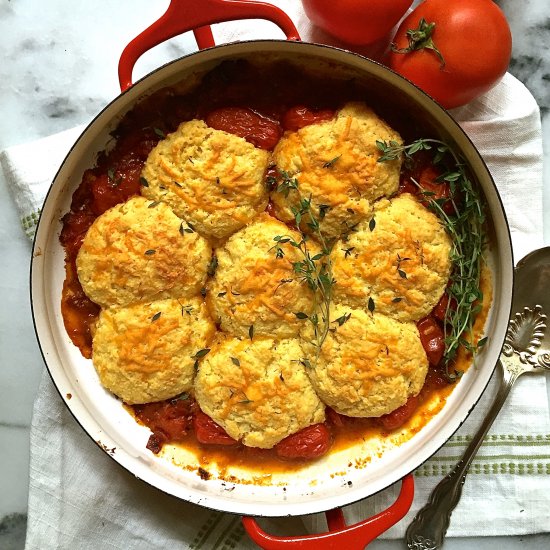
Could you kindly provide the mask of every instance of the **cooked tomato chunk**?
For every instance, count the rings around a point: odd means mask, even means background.
[[[416,396],[411,396],[404,405],[389,413],[378,418],[379,423],[387,430],[394,430],[402,426],[415,412],[419,405],[419,398]]]
[[[199,442],[204,444],[227,445],[235,445],[239,443],[227,434],[223,428],[207,415],[199,410],[194,414],[193,425],[196,437]]]
[[[283,116],[282,122],[283,130],[296,131],[306,126],[319,122],[325,121],[334,118],[335,112],[328,109],[314,110],[301,105],[288,109]]]
[[[420,334],[420,338],[430,364],[435,366],[439,364],[443,356],[445,350],[444,335],[442,330],[436,320],[433,317],[429,316],[417,322],[417,326]]]
[[[206,117],[206,123],[212,128],[234,134],[240,136],[259,148],[267,150],[272,150],[279,140],[282,134],[282,130],[278,122],[264,116],[248,108],[234,107],[224,107],[210,112]]]
[[[324,423],[318,423],[307,427],[285,438],[275,446],[275,450],[278,457],[288,459],[312,459],[317,458],[325,454],[329,449],[331,445],[331,438],[330,433],[327,427]]]

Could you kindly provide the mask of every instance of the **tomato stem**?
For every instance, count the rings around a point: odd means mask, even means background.
[[[404,54],[419,50],[426,49],[433,51],[439,59],[441,63],[440,67],[441,71],[445,66],[445,59],[433,41],[432,36],[436,26],[434,22],[428,24],[425,19],[421,17],[418,28],[414,29],[409,29],[406,34],[409,44],[406,48],[398,48],[393,42],[391,48],[394,53],[400,53]]]

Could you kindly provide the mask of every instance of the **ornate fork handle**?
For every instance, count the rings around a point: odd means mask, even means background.
[[[450,522],[451,513],[459,502],[468,468],[482,443],[484,438],[497,416],[521,371],[505,368],[499,359],[498,363],[501,373],[501,377],[499,389],[489,410],[483,422],[467,447],[462,458],[451,472],[445,476],[433,491],[428,502],[418,513],[409,526],[405,535],[408,548],[418,550],[434,550],[441,548],[445,534]]]

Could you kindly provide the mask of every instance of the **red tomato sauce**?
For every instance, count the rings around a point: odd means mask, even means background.
[[[258,69],[241,60],[223,63],[205,77],[192,94],[181,94],[175,89],[161,90],[140,103],[122,119],[114,135],[117,143],[110,152],[100,154],[94,167],[84,172],[81,183],[74,193],[70,210],[62,219],[63,226],[60,238],[66,254],[66,277],[63,289],[61,307],[67,333],[84,356],[90,358],[92,354],[91,329],[101,309],[86,297],[76,275],[76,258],[86,232],[97,217],[111,207],[140,192],[140,173],[150,151],[166,134],[176,130],[180,123],[195,118],[204,119],[211,127],[233,133],[266,150],[273,150],[285,130],[295,130],[331,119],[338,108],[347,101],[360,100],[369,102],[389,124],[396,126],[405,140],[415,139],[417,131],[402,125],[408,118],[369,97],[367,89],[352,81],[334,81],[307,76],[294,67],[284,64],[273,65],[268,69]],[[261,464],[275,471],[290,461],[298,462],[318,458],[330,449],[348,446],[370,434],[386,434],[403,426],[422,404],[438,393],[442,395],[451,391],[439,368],[442,341],[429,332],[422,337],[422,342],[432,362],[426,382],[420,394],[395,411],[379,419],[362,419],[346,417],[328,408],[326,423],[311,426],[283,440],[273,450],[251,449],[230,438],[221,427],[201,411],[191,396],[129,407],[137,421],[149,427],[152,432],[147,448],[157,454],[165,443],[181,443],[200,454],[207,453],[219,462],[253,465]],[[438,174],[428,173],[427,160],[404,170],[401,179],[400,192],[421,193],[412,180],[431,186],[430,190],[444,198],[448,197],[448,184],[433,183]],[[443,304],[437,305],[432,316],[420,322],[441,329]],[[278,172],[271,166],[266,175],[266,183],[273,186]],[[271,202],[266,211],[274,216]]]

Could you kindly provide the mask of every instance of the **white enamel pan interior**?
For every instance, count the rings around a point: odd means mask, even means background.
[[[46,199],[36,234],[31,271],[32,307],[37,336],[45,362],[60,395],[82,428],[117,462],[138,478],[165,492],[185,500],[215,509],[247,515],[264,516],[302,515],[340,507],[371,495],[391,485],[428,459],[458,428],[478,401],[491,376],[503,342],[509,316],[513,281],[513,262],[509,230],[501,202],[488,170],[473,145],[449,114],[413,85],[382,66],[355,54],[333,48],[305,43],[277,41],[253,41],[225,45],[201,51],[167,64],[139,81],[105,108],[86,129],[72,148],[59,170]],[[172,461],[157,457],[145,448],[150,431],[138,425],[115,398],[101,387],[91,362],[84,359],[65,332],[60,309],[61,290],[64,278],[64,252],[59,242],[60,219],[69,209],[72,193],[80,183],[83,172],[94,164],[97,153],[112,145],[111,132],[123,116],[138,100],[161,88],[183,80],[191,83],[224,59],[245,58],[257,63],[281,58],[333,75],[340,74],[364,80],[382,97],[407,109],[411,116],[433,129],[432,134],[453,145],[466,159],[483,190],[490,215],[491,242],[489,260],[493,275],[494,296],[486,330],[489,340],[475,367],[469,369],[440,412],[411,440],[396,446],[389,445],[379,458],[382,444],[370,443],[332,454],[299,471],[281,475],[248,477],[254,483],[230,483],[214,476],[204,481],[195,471],[176,466]]]

